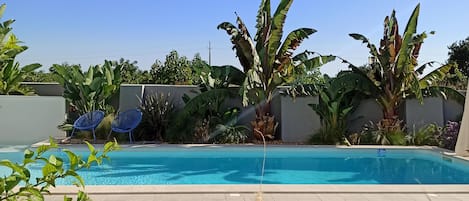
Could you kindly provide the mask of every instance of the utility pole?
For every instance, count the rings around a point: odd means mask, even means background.
[[[209,53],[209,64],[211,67],[211,50],[212,50],[211,46],[211,42],[209,40],[209,45],[208,49]]]

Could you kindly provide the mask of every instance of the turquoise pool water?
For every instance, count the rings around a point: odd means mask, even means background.
[[[385,150],[369,149],[346,149],[302,147],[294,148],[268,147],[264,179],[264,183],[269,184],[469,184],[469,163],[455,158],[444,156],[434,151],[418,149],[389,149]],[[85,180],[87,185],[137,185],[172,184],[255,184],[259,183],[262,160],[262,148],[253,147],[204,148],[194,147],[192,148],[175,148],[127,149],[109,154],[112,160],[100,166],[79,172]],[[21,152],[0,152],[0,159],[20,160],[22,154]],[[33,175],[41,175],[40,166],[33,166]],[[6,169],[0,167],[0,175],[6,174]],[[60,185],[72,183],[70,181],[58,181]],[[75,150],[81,154],[86,155],[85,151]],[[56,151],[56,155],[66,157],[61,153]]]

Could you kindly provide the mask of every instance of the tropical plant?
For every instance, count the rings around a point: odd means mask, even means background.
[[[232,90],[220,89],[210,89],[212,90],[200,93],[191,99],[187,96],[184,97],[185,103],[184,108],[177,112],[168,131],[168,139],[172,142],[205,142],[208,140],[210,129],[216,123],[210,120],[214,117],[219,116],[223,113],[222,109],[223,104],[228,97],[232,97],[236,93]]]
[[[381,121],[376,123],[375,123],[371,121],[369,123],[364,125],[361,133],[359,137],[360,138],[361,144],[369,144],[392,145],[405,145],[406,143],[406,134],[404,131],[394,128],[388,129],[387,131],[385,126]]]
[[[24,160],[20,163],[14,162],[7,160],[1,160],[0,165],[11,170],[11,174],[0,177],[0,200],[44,200],[44,194],[50,194],[49,189],[56,186],[56,181],[61,179],[70,178],[75,178],[74,184],[78,187],[82,187],[77,196],[77,201],[83,201],[90,200],[88,196],[83,191],[85,186],[85,182],[79,174],[80,169],[89,168],[96,163],[100,165],[104,159],[110,159],[107,155],[110,152],[119,149],[117,142],[109,142],[105,144],[102,153],[99,153],[91,144],[87,143],[90,153],[86,160],[80,156],[68,149],[60,149],[68,159],[64,159],[52,154],[46,153],[51,150],[59,148],[51,137],[49,145],[41,145],[34,151],[27,148],[24,152]],[[43,164],[42,169],[42,176],[36,176],[31,175],[31,164]],[[65,197],[65,200],[71,200],[73,199]]]
[[[440,146],[446,149],[450,150],[454,150],[456,145],[457,140],[460,128],[460,123],[451,121],[448,121],[444,128],[443,133],[441,136],[441,142]]]
[[[175,118],[169,130],[170,139],[174,142],[188,142],[186,141],[206,142],[209,140],[211,131],[213,131],[225,112],[224,104],[227,97],[236,97],[236,89],[228,87],[231,85],[240,85],[244,80],[244,73],[232,66],[211,66],[209,72],[202,72],[200,79],[202,83],[200,86],[200,93],[191,99],[188,95],[183,97],[185,104],[184,108],[175,115]]]
[[[19,63],[12,60],[7,62],[3,63],[3,66],[0,66],[0,94],[7,95],[30,95],[34,94],[34,90],[24,86],[21,86],[21,82],[26,78],[26,74],[42,66],[39,64],[32,64],[25,66],[21,68],[19,67]]]
[[[245,126],[241,125],[229,125],[219,124],[215,127],[216,131],[210,135],[210,140],[218,144],[237,144],[246,142],[248,138],[247,133],[249,129]]]
[[[394,132],[401,133],[403,128],[399,119],[399,108],[405,98],[413,96],[422,102],[425,95],[436,95],[443,94],[454,97],[461,102],[464,98],[456,91],[447,87],[435,86],[436,82],[443,79],[448,72],[455,67],[451,64],[447,64],[440,67],[419,79],[419,77],[427,66],[431,66],[436,62],[428,62],[417,68],[417,61],[423,40],[427,37],[427,33],[416,34],[417,21],[421,5],[417,5],[412,14],[408,22],[402,37],[398,31],[398,24],[394,11],[384,19],[384,33],[378,48],[362,35],[354,33],[349,35],[353,38],[367,44],[370,51],[371,57],[374,61],[371,64],[371,72],[366,73],[347,61],[343,60],[351,65],[351,78],[343,81],[357,86],[359,90],[366,91],[374,97],[382,109],[383,114],[383,118],[380,123],[385,132]]]
[[[319,104],[308,104],[321,118],[321,127],[312,137],[312,143],[327,144],[332,144],[341,143],[345,139],[347,126],[347,117],[353,112],[365,95],[358,91],[356,89],[353,85],[348,85],[341,81],[344,79],[340,73],[336,78],[330,78],[326,75],[324,76],[325,82],[322,86],[320,86],[317,93],[319,97]]]
[[[27,74],[42,66],[36,63],[27,65],[21,68],[19,63],[15,61],[16,56],[21,53],[27,50],[28,46],[20,46],[19,43],[21,43],[13,33],[11,33],[12,28],[10,26],[16,21],[12,19],[4,21],[0,25],[0,94],[7,95],[13,94],[16,95],[21,94],[30,95],[35,93],[32,89],[22,86],[21,83],[26,77]],[[3,17],[4,12],[6,8],[5,4],[0,5],[0,18]]]
[[[242,125],[236,125],[238,121],[238,118],[240,111],[238,108],[231,108],[226,111],[223,115],[222,119],[219,121],[222,123],[217,124],[214,131],[210,135],[209,140],[215,143],[231,143],[229,144],[236,143],[234,144],[244,143],[248,139],[247,132],[249,130],[246,126]]]
[[[455,69],[452,69],[446,74],[445,79],[437,81],[435,85],[440,86],[445,86],[445,87],[454,89],[459,90],[464,90],[468,87],[467,86],[468,77],[462,74],[460,70],[457,68],[453,68]]]
[[[138,128],[141,138],[152,140],[156,140],[161,142],[165,141],[166,132],[168,127],[170,116],[173,112],[175,108],[172,99],[169,98],[171,97],[170,93],[166,94],[163,93],[159,94],[148,95],[145,99],[141,101],[140,110],[143,114],[141,123],[140,123]]]
[[[277,87],[283,85],[287,85],[293,82],[301,75],[326,63],[335,59],[334,56],[320,56],[309,58],[316,53],[310,51],[306,51],[297,55],[293,55],[294,50],[296,50],[303,40],[307,38],[317,30],[309,28],[300,28],[295,30],[288,34],[282,44],[283,29],[286,16],[294,0],[281,0],[274,14],[272,16],[270,0],[262,0],[257,16],[257,31],[253,41],[246,26],[239,16],[237,16],[237,27],[228,22],[224,22],[218,25],[218,29],[223,29],[231,36],[231,40],[233,47],[246,75],[245,80],[241,88],[241,93],[243,97],[243,103],[245,106],[249,104],[256,105],[256,119],[252,123],[254,132],[257,139],[263,139],[257,133],[273,138],[275,134],[276,123],[271,112],[271,102]]]
[[[83,73],[79,65],[60,65],[54,64],[51,70],[60,79],[56,80],[64,87],[64,97],[78,112],[81,115],[94,110],[109,110],[112,98],[114,96],[118,96],[121,82],[121,65],[113,65],[111,61],[106,61],[103,65],[90,66],[87,72]]]
[[[439,145],[440,137],[443,133],[443,129],[437,125],[432,123],[425,126],[421,128],[417,131],[414,130],[414,131],[410,133],[406,136],[407,144],[412,145],[422,146],[423,145],[437,146]]]

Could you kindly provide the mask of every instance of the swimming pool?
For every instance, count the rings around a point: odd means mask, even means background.
[[[303,147],[268,147],[267,152],[267,158],[263,183],[268,184],[469,184],[469,163],[460,159],[444,156],[435,151],[422,149],[374,149],[322,148]],[[261,147],[192,147],[188,148],[174,147],[158,147],[156,148],[142,148],[132,149],[128,148],[110,154],[111,160],[98,167],[78,172],[85,180],[87,185],[134,185],[185,184],[259,184],[263,154]],[[20,160],[23,152],[0,152],[0,159]],[[33,165],[33,175],[41,175],[40,167]],[[71,184],[71,181],[58,181],[59,185]],[[88,153],[82,149],[77,149],[76,152],[83,155]],[[0,175],[6,174],[5,169],[0,169]],[[59,151],[54,154],[64,157]]]

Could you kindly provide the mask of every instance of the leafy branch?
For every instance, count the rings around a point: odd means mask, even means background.
[[[24,157],[22,163],[17,163],[7,160],[1,160],[0,165],[11,169],[11,174],[0,178],[0,200],[16,200],[26,198],[29,200],[44,200],[44,194],[50,194],[49,187],[56,187],[56,180],[70,177],[75,178],[74,185],[84,188],[85,184],[84,179],[76,172],[82,169],[89,168],[95,163],[100,165],[104,159],[109,159],[106,153],[120,149],[116,141],[106,143],[101,154],[90,144],[86,141],[90,153],[86,161],[80,156],[67,149],[61,150],[67,155],[69,164],[64,163],[64,159],[53,155],[47,156],[46,152],[50,150],[59,148],[51,137],[49,145],[41,145],[34,151],[27,149],[24,152]],[[35,178],[31,183],[31,173],[28,167],[33,164],[44,162],[42,173],[42,177]],[[78,200],[89,200],[88,196],[81,189],[78,193]],[[72,200],[70,198],[65,197],[65,200]]]

